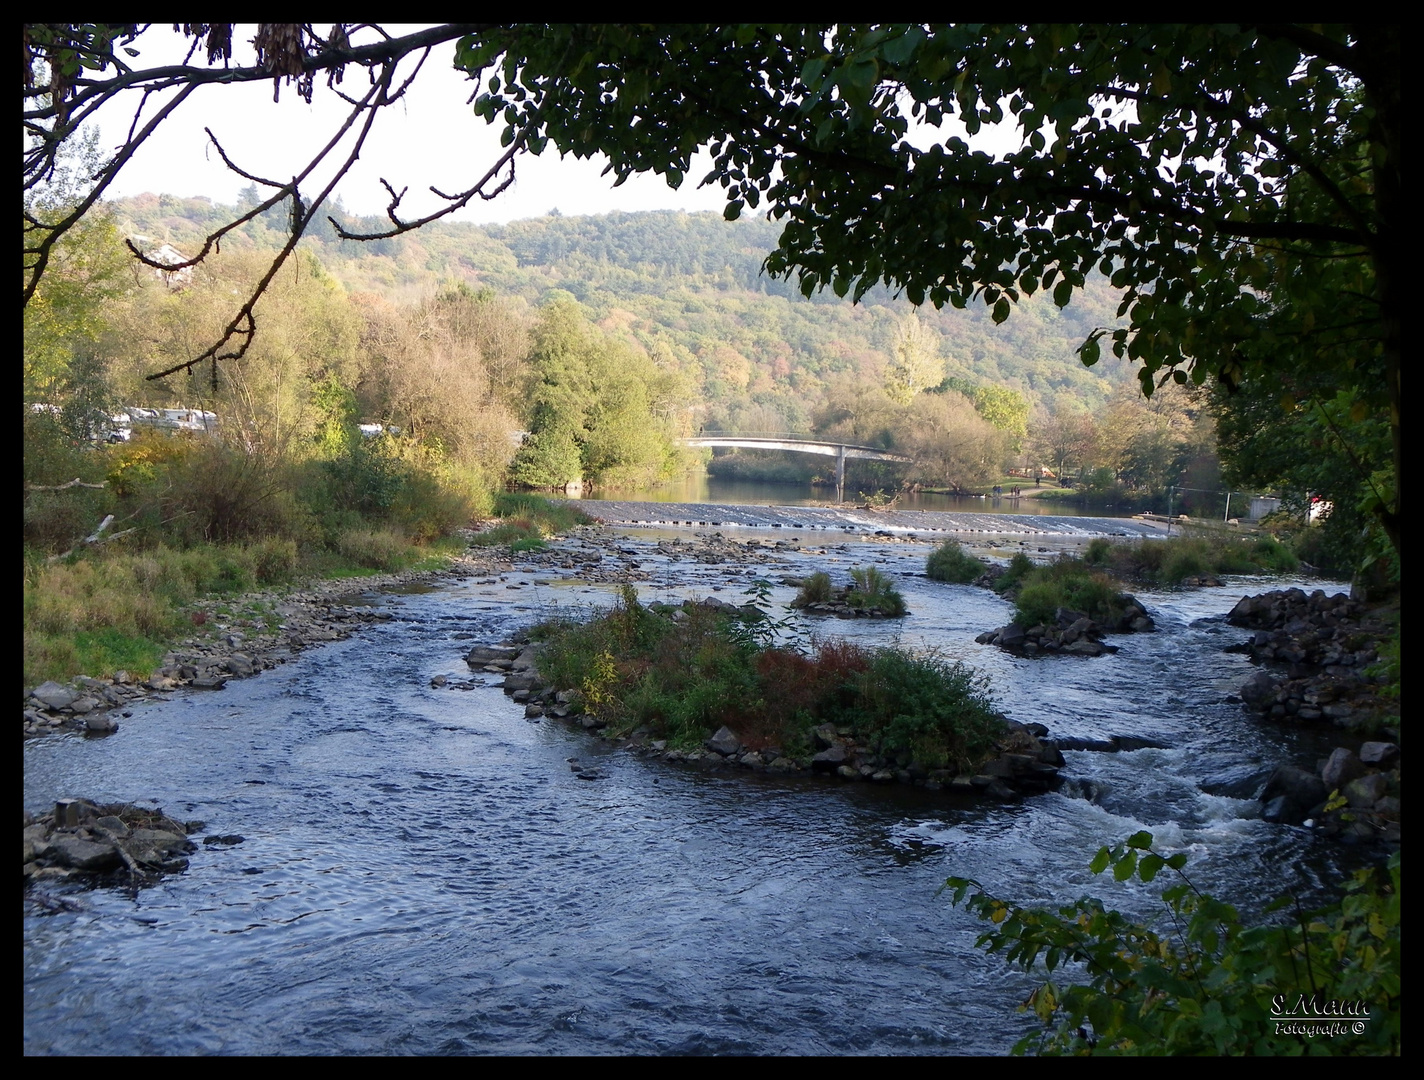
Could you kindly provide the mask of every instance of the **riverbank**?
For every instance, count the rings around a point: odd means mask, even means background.
[[[286,662],[309,646],[345,639],[364,625],[389,618],[389,614],[350,600],[372,590],[437,585],[444,581],[497,574],[514,568],[507,553],[472,547],[448,558],[447,566],[382,573],[354,578],[310,579],[287,587],[205,599],[193,607],[193,634],[171,642],[159,668],[147,674],[125,671],[79,676],[65,683],[50,681],[25,691],[23,725],[25,738],[69,730],[104,736],[115,732],[137,702],[185,689],[219,690],[231,679],[248,677]]]
[[[917,575],[932,544],[856,542],[787,530],[747,530],[736,567],[686,557],[713,548],[686,530],[601,530],[554,541],[538,562],[513,559],[514,571],[378,599],[395,618],[216,695],[190,691],[141,709],[114,739],[29,739],[24,747],[27,807],[38,815],[69,794],[160,807],[243,843],[200,845],[187,870],[144,892],[53,883],[27,892],[24,951],[27,1052],[80,1053],[1002,1053],[1026,1031],[1017,1007],[1035,983],[970,947],[983,927],[937,891],[949,874],[982,880],[1011,901],[1063,905],[1087,891],[1139,919],[1161,910],[1155,893],[1084,871],[1097,848],[1150,828],[1164,851],[1191,853],[1193,883],[1254,920],[1267,899],[1289,889],[1310,909],[1367,857],[1299,828],[1268,824],[1252,801],[1261,771],[1281,760],[1304,765],[1331,752],[1302,729],[1260,722],[1224,700],[1251,672],[1248,658],[1221,649],[1246,635],[1221,622],[1239,595],[1295,583],[1142,592],[1160,634],[1126,639],[1120,653],[1086,662],[1020,658],[972,640],[1008,610],[989,590],[949,587]],[[462,661],[472,646],[551,616],[603,609],[611,591],[590,576],[638,573],[647,604],[717,596],[741,605],[753,575],[773,581],[772,602],[785,605],[796,591],[777,582],[828,563],[835,578],[870,560],[897,579],[913,618],[835,622],[828,632],[873,646],[896,634],[908,647],[960,657],[992,679],[1005,715],[1051,728],[1067,761],[1063,788],[1010,805],[895,782],[851,782],[836,772],[778,775],[717,756],[684,765],[625,750],[551,718],[532,723],[488,675]]]

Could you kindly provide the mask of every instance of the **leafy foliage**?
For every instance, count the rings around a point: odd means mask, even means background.
[[[763,205],[785,227],[766,269],[796,279],[807,295],[823,288],[858,300],[883,283],[903,288],[911,303],[962,307],[977,299],[1002,323],[1022,297],[1043,290],[1064,308],[1097,267],[1121,290],[1128,326],[1095,328],[1078,353],[1091,366],[1107,341],[1114,355],[1134,362],[1145,394],[1167,380],[1202,383],[1213,374],[1228,388],[1280,368],[1315,363],[1315,334],[1333,348],[1363,331],[1384,368],[1381,388],[1390,405],[1398,474],[1401,250],[1386,239],[1402,230],[1400,35],[1386,27],[1216,24],[843,24],[512,26],[463,38],[455,63],[487,83],[476,112],[516,133],[580,157],[606,153],[617,178],[652,170],[679,186],[698,147],[710,148],[731,219]],[[935,127],[955,116],[971,136],[1008,115],[1022,134],[1022,148],[996,157],[973,151],[957,134],[923,145],[909,137],[913,120]],[[1380,516],[1397,547],[1398,491]],[[1365,304],[1341,304],[1331,290],[1344,287]],[[1347,369],[1343,355],[1324,357],[1336,373]]]
[[[1247,927],[1233,906],[1197,891],[1182,871],[1187,855],[1159,853],[1145,830],[1110,849],[1104,846],[1089,865],[1095,875],[1110,869],[1115,880],[1151,883],[1166,869],[1179,879],[1161,893],[1172,927],[1165,931],[1137,922],[1088,897],[1052,910],[1020,907],[990,895],[977,881],[951,876],[945,884],[953,899],[993,926],[978,937],[978,945],[1031,972],[1041,968],[1049,977],[1024,1004],[1038,1020],[1038,1031],[1017,1043],[1014,1053],[1162,1055],[1398,1054],[1400,1049],[1400,856],[1396,851],[1384,866],[1356,872],[1338,903],[1306,914],[1290,896],[1273,901],[1267,912],[1293,910],[1295,920]],[[1353,1014],[1336,1012],[1346,1031],[1336,1037],[1305,1038],[1275,1020],[1297,1009],[1299,998],[1327,1011],[1326,1002],[1363,1003],[1369,1018],[1353,1024]],[[1055,977],[1087,979],[1061,986]]]
[[[600,714],[619,732],[645,725],[679,745],[695,746],[725,723],[748,745],[803,752],[810,749],[809,731],[817,725],[831,721],[886,755],[902,755],[933,767],[972,769],[989,756],[1004,727],[985,682],[964,666],[895,649],[868,650],[842,642],[821,642],[807,652],[775,644],[755,627],[765,625],[764,617],[747,625],[748,616],[691,603],[676,608],[642,605],[629,586],[611,611],[582,623],[546,625],[540,674],[560,687],[580,689],[584,707]],[[582,686],[592,670],[599,673],[592,697]]]
[[[1059,609],[1082,612],[1091,619],[1105,623],[1115,622],[1125,610],[1119,583],[1099,571],[1091,570],[1077,559],[1061,558],[1052,564],[1036,567],[1022,578],[1015,599],[1016,608],[1015,621],[1026,627],[1037,625],[1055,625]]]
[[[874,566],[867,567],[851,569],[852,585],[846,595],[846,602],[852,608],[873,610],[890,617],[899,617],[907,612],[902,594],[894,588],[891,580]]]
[[[974,581],[984,573],[985,567],[983,563],[966,553],[957,541],[947,540],[934,551],[927,559],[926,572],[928,577],[935,580],[957,583],[968,583]]]

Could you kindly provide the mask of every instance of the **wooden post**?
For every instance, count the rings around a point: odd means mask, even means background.
[[[837,450],[836,478],[837,498],[838,503],[843,500],[845,469],[845,458],[846,448],[844,444],[839,444]]]

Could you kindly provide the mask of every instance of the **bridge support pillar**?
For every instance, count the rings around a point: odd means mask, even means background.
[[[845,472],[846,447],[840,444],[837,448],[836,473],[837,502],[843,501]]]

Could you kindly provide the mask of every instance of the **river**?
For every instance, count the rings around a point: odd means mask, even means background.
[[[739,593],[753,578],[874,564],[897,578],[912,614],[907,620],[817,623],[816,632],[939,650],[984,672],[1006,714],[1065,736],[1141,735],[1171,747],[1110,754],[1070,751],[1064,789],[1014,805],[979,804],[913,788],[711,773],[618,751],[554,721],[532,722],[494,686],[431,688],[436,675],[467,681],[463,652],[540,618],[608,603],[612,588],[525,573],[370,599],[395,617],[257,677],[140,706],[116,736],[96,740],[68,734],[27,741],[24,751],[25,806],[38,810],[62,795],[148,802],[246,841],[230,849],[200,848],[187,871],[139,892],[50,887],[45,905],[27,898],[24,920],[24,1046],[26,1054],[1003,1054],[1027,1028],[1016,1009],[1034,982],[973,947],[980,924],[936,892],[948,874],[973,876],[1009,900],[1055,902],[1089,893],[1146,916],[1160,907],[1151,890],[1092,877],[1086,867],[1097,847],[1149,828],[1165,850],[1189,852],[1192,880],[1251,912],[1285,887],[1316,897],[1342,872],[1342,854],[1301,830],[1262,823],[1252,789],[1276,762],[1308,763],[1329,750],[1329,738],[1264,724],[1224,701],[1248,675],[1247,659],[1221,649],[1242,636],[1220,619],[1240,595],[1298,582],[1233,579],[1225,590],[1139,592],[1160,632],[1116,638],[1120,653],[1095,659],[1014,657],[972,639],[1008,619],[1009,605],[985,590],[932,582],[921,575],[930,544],[809,528],[800,511],[784,510],[780,528],[728,525],[735,508],[701,508],[727,535],[786,541],[753,570],[673,560],[654,549],[656,539],[712,531],[713,526],[620,526],[620,545],[652,572],[645,599]],[[1028,540],[984,532],[974,542],[1001,558]],[[568,759],[597,764],[603,780],[579,780]]]

